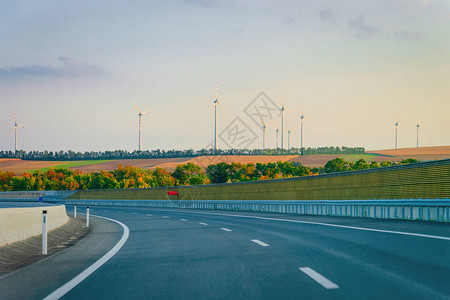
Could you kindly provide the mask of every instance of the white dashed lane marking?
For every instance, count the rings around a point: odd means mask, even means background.
[[[256,243],[264,247],[266,247],[270,246],[270,245],[259,240],[255,239],[251,241],[255,243]]]
[[[300,267],[299,269],[315,281],[327,289],[337,289],[340,287],[323,276],[312,269],[308,267]]]

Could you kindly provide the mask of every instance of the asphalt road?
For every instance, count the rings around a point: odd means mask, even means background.
[[[142,208],[91,207],[91,213],[120,221],[129,228],[129,236],[122,248],[103,265],[64,295],[63,299],[301,299],[393,299],[450,299],[450,225],[439,223],[328,217],[207,211],[165,210]],[[95,227],[91,234],[77,245],[39,263],[25,268],[0,279],[0,299],[42,299],[87,268],[111,249],[123,236],[123,229],[119,224],[92,217]]]

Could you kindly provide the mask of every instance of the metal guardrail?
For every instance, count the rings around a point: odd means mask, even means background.
[[[32,201],[45,196],[45,192],[33,191],[29,192],[25,191],[21,192],[0,192],[0,199],[19,200],[28,200]]]
[[[50,202],[72,205],[107,206],[146,207],[159,208],[179,208],[188,209],[211,210],[244,211],[294,214],[305,215],[338,216],[389,219],[415,220],[445,222],[450,222],[450,199],[422,199],[418,200],[414,199],[403,199],[399,200],[356,200],[338,201],[334,200],[326,201],[282,201],[252,200],[238,201],[240,200],[218,201],[199,200],[191,201],[151,200],[52,200]]]

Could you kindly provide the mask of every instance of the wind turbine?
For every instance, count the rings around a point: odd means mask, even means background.
[[[215,122],[214,127],[214,150],[218,150],[217,135],[217,104],[219,104],[222,109],[225,110],[219,100],[218,89],[218,83],[216,86],[216,98],[213,102],[215,103],[210,107],[211,110],[214,106],[214,113],[215,117],[214,122]]]
[[[15,124],[14,127],[10,133],[10,136],[14,131],[15,135],[15,152],[16,154],[18,150],[17,147],[17,128],[20,127],[24,128],[25,129],[29,129],[29,128],[22,125],[17,124],[16,118],[14,113],[13,111],[13,116]]]
[[[285,108],[284,105],[281,95],[280,94],[281,110],[280,108],[281,114],[280,112],[281,124],[281,149],[284,149],[284,111],[287,111],[292,112],[294,111]]]
[[[305,119],[311,121],[312,121],[311,119],[305,116],[304,115],[302,105],[300,103],[300,119],[301,135],[301,155],[303,155],[303,122]]]
[[[419,147],[419,129],[420,125],[418,121],[417,122],[416,126],[417,130],[417,147]]]
[[[144,112],[141,112],[140,110],[134,102],[133,103],[138,112],[139,120],[139,151],[142,151],[141,144],[142,146],[142,138],[141,134],[142,122],[142,117],[143,115],[148,113],[152,111],[150,110],[148,110]]]

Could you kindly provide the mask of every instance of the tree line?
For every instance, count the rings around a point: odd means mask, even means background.
[[[221,163],[209,165],[205,173],[201,167],[192,163],[181,164],[172,172],[159,168],[153,170],[127,166],[121,166],[112,171],[107,171],[84,173],[78,170],[64,169],[53,169],[43,172],[38,170],[32,173],[25,172],[21,176],[17,176],[13,173],[0,171],[0,191],[28,191],[51,190],[74,190],[142,188],[208,184],[213,183],[223,183],[251,181],[309,176],[328,173],[384,167],[397,164],[405,164],[418,162],[414,159],[403,160],[399,163],[384,162],[380,163],[374,162],[369,163],[362,159],[356,162],[348,162],[341,158],[336,158],[326,163],[324,167],[312,168],[304,166],[297,162],[255,163],[242,164],[238,163]]]
[[[96,151],[76,152],[71,150],[65,151],[31,151],[27,152],[22,150],[16,152],[12,151],[0,151],[0,158],[19,158],[25,160],[71,161],[76,160],[97,160],[120,159],[143,159],[166,158],[195,157],[209,155],[301,155],[301,148],[281,149],[276,149],[207,149],[195,150],[191,149],[185,150],[162,150],[158,149],[154,150],[136,151],[119,150],[111,151]],[[343,147],[333,147],[303,148],[303,155],[332,154],[361,154],[365,152],[364,147]]]

